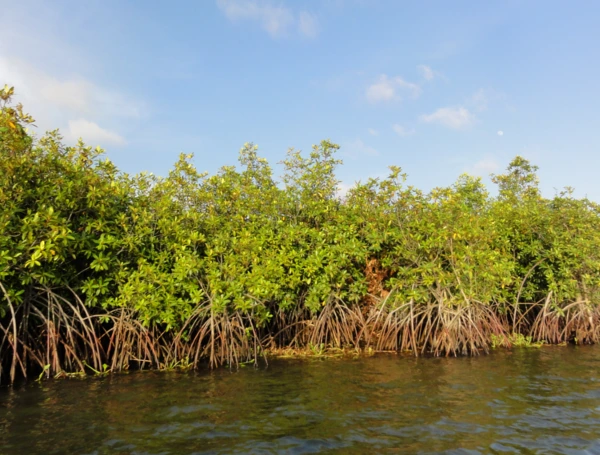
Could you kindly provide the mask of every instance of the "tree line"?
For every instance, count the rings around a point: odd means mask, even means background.
[[[197,172],[189,155],[183,155],[165,178],[146,173],[131,176],[122,172],[97,149],[80,142],[74,147],[64,145],[58,130],[37,139],[28,130],[34,119],[11,101],[14,90],[8,86],[0,91],[0,377],[3,382],[40,373],[50,376],[141,368],[234,364],[256,360],[273,349],[317,346],[440,355],[477,354],[497,345],[510,346],[518,337],[550,343],[596,343],[600,334],[600,206],[591,200],[574,198],[571,188],[545,199],[538,188],[537,167],[517,156],[503,174],[492,176],[498,196],[491,196],[479,178],[463,174],[453,185],[424,192],[408,184],[400,167],[390,166],[389,177],[357,183],[343,198],[338,192],[336,144],[324,140],[307,154],[291,149],[283,161],[284,171],[279,181],[252,143],[241,148],[238,166],[225,166],[213,175]]]

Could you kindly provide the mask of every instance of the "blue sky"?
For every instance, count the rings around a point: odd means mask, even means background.
[[[181,152],[194,153],[198,169],[214,172],[222,165],[236,164],[238,151],[245,142],[255,142],[275,169],[290,146],[307,151],[325,137],[341,145],[340,158],[345,161],[338,174],[344,188],[358,180],[386,175],[388,165],[400,165],[409,175],[409,182],[425,190],[451,184],[464,171],[487,178],[490,172],[501,172],[514,155],[523,155],[540,167],[541,186],[547,197],[566,185],[575,186],[577,195],[600,201],[599,159],[600,3],[591,1],[444,1],[325,0],[321,1],[217,0],[168,2],[150,1],[0,1],[0,82],[15,85],[18,97],[37,120],[38,132],[58,126],[68,142],[80,136],[92,145],[102,145],[121,169],[131,173],[147,170],[164,176]]]

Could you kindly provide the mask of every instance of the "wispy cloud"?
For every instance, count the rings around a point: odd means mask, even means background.
[[[319,31],[318,20],[316,16],[310,13],[304,11],[299,14],[298,21],[298,28],[300,33],[310,38],[314,38],[318,35]]]
[[[417,68],[425,80],[430,81],[434,79],[436,75],[432,68],[426,65],[418,65]]]
[[[429,123],[436,123],[452,129],[456,129],[457,130],[466,128],[474,124],[476,118],[467,108],[460,106],[456,107],[445,107],[437,109],[436,111],[430,114],[421,115],[419,118],[422,122]]]
[[[355,159],[361,156],[376,156],[380,153],[374,148],[366,144],[359,138],[354,140],[347,143],[342,147],[342,151],[344,155]]]
[[[224,13],[227,18],[233,22],[250,21],[258,22],[263,29],[273,37],[280,37],[289,34],[293,29],[297,29],[300,34],[310,38],[317,37],[319,29],[317,17],[314,15],[305,11],[295,14],[290,8],[264,0],[217,0],[217,6]]]
[[[486,177],[493,173],[497,172],[500,168],[499,163],[493,157],[489,156],[478,161],[474,164],[466,168],[465,171],[469,174],[476,176]]]
[[[402,99],[401,93],[408,93],[415,98],[421,94],[421,89],[419,85],[409,82],[398,76],[394,77],[389,77],[385,74],[382,74],[377,81],[370,85],[366,90],[366,97],[369,102],[373,103],[394,101],[398,101]]]
[[[411,128],[407,128],[403,126],[398,124],[394,124],[392,127],[393,131],[399,136],[402,137],[406,137],[414,134],[415,133],[415,129]]]
[[[499,102],[505,101],[505,95],[492,89],[486,89],[480,88],[475,92],[467,99],[465,104],[476,111],[481,112],[486,111],[492,105]]]
[[[96,123],[83,119],[69,121],[67,130],[65,133],[65,139],[71,142],[74,142],[81,138],[88,144],[97,145],[101,144],[114,145],[122,145],[126,143],[125,139],[117,133],[101,127]]]
[[[99,138],[108,143],[115,144],[122,144],[126,141],[119,134],[100,127],[98,123],[104,121],[113,122],[117,119],[134,119],[142,116],[144,109],[142,104],[129,98],[120,92],[100,86],[80,75],[61,77],[50,74],[24,61],[12,58],[0,57],[0,82],[15,86],[16,91],[15,100],[23,103],[36,120],[36,124],[42,131],[57,127],[62,128],[68,140],[79,131],[86,131],[85,135],[93,139]]]
[[[379,135],[379,131],[372,128],[369,128],[368,130],[369,134],[373,136],[377,136]]]

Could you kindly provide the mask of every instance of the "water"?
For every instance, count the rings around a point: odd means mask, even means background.
[[[357,359],[271,361],[268,368],[192,373],[135,373],[98,379],[53,381],[0,390],[0,454],[137,454],[270,453],[294,454],[317,453],[363,454],[367,453],[526,454],[600,454],[600,347],[548,347],[496,353],[476,358],[404,358],[391,355]]]

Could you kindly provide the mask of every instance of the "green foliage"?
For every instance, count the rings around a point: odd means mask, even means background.
[[[574,302],[596,322],[600,297],[600,206],[590,201],[574,199],[570,188],[548,200],[538,190],[537,168],[520,156],[511,162],[505,174],[493,176],[499,192],[492,198],[480,180],[463,174],[454,185],[425,193],[408,185],[400,167],[391,167],[389,177],[358,183],[344,198],[338,195],[336,144],[323,140],[306,156],[292,149],[287,154],[281,183],[275,180],[271,167],[251,143],[240,150],[239,166],[225,166],[215,176],[197,172],[189,155],[183,155],[164,179],[144,173],[132,177],[121,172],[102,153],[80,142],[74,147],[65,146],[57,130],[35,140],[26,129],[34,120],[10,102],[14,89],[5,86],[0,92],[0,279],[1,350],[26,351],[13,340],[21,329],[29,340],[51,333],[48,298],[61,304],[65,315],[77,316],[84,311],[66,303],[75,299],[84,303],[92,321],[101,347],[93,370],[105,372],[118,333],[129,334],[136,330],[159,343],[188,343],[196,349],[164,359],[165,347],[148,354],[154,364],[175,367],[194,365],[208,342],[212,363],[217,343],[228,343],[222,337],[233,337],[237,347],[265,341],[303,344],[318,352],[353,336],[365,348],[391,335],[413,351],[457,352],[450,342],[434,349],[450,333],[458,334],[453,323],[463,316],[477,330],[472,314],[494,315],[485,327],[496,327],[491,342],[513,336],[512,345],[534,343],[523,334],[536,327],[541,338],[568,340],[576,331],[579,340],[596,341],[600,336],[594,321],[581,336],[582,318],[572,311]],[[398,319],[396,331],[385,332],[375,310],[398,314],[410,307],[410,318]],[[538,314],[546,319],[559,318],[554,335],[539,330]],[[483,346],[453,334],[462,351],[475,351]],[[39,357],[42,373],[61,372],[57,366]],[[229,364],[238,358],[223,346],[220,360]],[[427,335],[416,340],[403,331],[408,326]],[[125,331],[124,315],[133,319]]]

